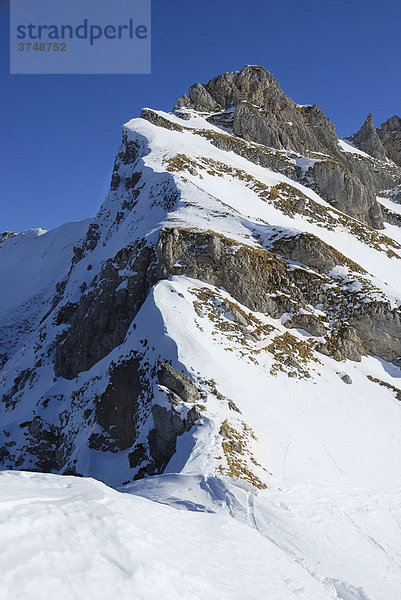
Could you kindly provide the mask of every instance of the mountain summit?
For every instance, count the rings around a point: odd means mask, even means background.
[[[395,600],[401,585],[401,571],[396,560],[401,548],[391,519],[400,519],[398,464],[401,460],[399,437],[401,422],[401,291],[399,273],[401,262],[401,169],[397,161],[399,119],[395,116],[377,131],[370,117],[351,144],[338,138],[333,124],[317,106],[296,105],[281,89],[277,80],[261,66],[247,66],[239,72],[221,74],[204,85],[196,82],[169,113],[148,108],[125,125],[107,196],[96,217],[51,231],[37,230],[0,237],[0,272],[5,286],[0,302],[0,461],[3,469],[92,477],[137,498],[123,497],[94,482],[71,483],[72,489],[85,491],[93,504],[78,509],[98,516],[97,497],[116,507],[114,515],[147,510],[139,495],[164,505],[168,527],[180,527],[176,509],[200,512],[208,524],[238,521],[223,539],[243,539],[247,558],[257,537],[266,556],[267,574],[256,574],[249,598],[257,598],[275,576],[276,599]],[[244,598],[244,589],[227,568],[227,583],[218,598]],[[20,474],[48,493],[54,480]],[[67,484],[55,484],[67,507],[75,498]],[[195,535],[205,535],[194,515],[184,521]],[[15,503],[22,503],[15,473],[0,480],[17,486]],[[170,529],[160,533],[170,547],[175,537]],[[196,597],[211,598],[207,586]],[[204,566],[210,574],[214,567],[209,559]],[[183,525],[182,549],[187,544]]]
[[[348,139],[356,146],[370,155],[381,160],[385,160],[386,156],[386,152],[373,122],[372,114],[370,112],[365,122],[359,131]]]
[[[390,167],[377,169],[374,176],[370,165],[358,159],[355,153],[345,153],[338,140],[334,126],[325,114],[315,105],[297,105],[281,89],[277,80],[264,67],[248,66],[239,72],[222,74],[204,86],[198,83],[191,87],[188,94],[178,99],[177,113],[180,107],[192,108],[198,111],[214,111],[209,121],[228,130],[243,139],[281,150],[292,150],[312,159],[319,155],[326,157],[326,161],[320,160],[310,174],[314,181],[315,190],[326,200],[335,205],[338,209],[367,223],[374,227],[381,228],[383,224],[381,211],[375,197],[380,189],[393,186],[398,177]],[[355,145],[376,159],[386,161],[386,152],[370,115],[355,139]]]

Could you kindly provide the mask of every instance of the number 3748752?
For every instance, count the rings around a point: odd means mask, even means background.
[[[67,50],[67,43],[43,43],[45,42],[40,43],[18,43],[18,51],[22,52],[26,51],[47,52],[45,51],[64,52]]]

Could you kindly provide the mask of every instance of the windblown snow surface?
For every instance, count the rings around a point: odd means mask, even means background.
[[[221,478],[181,474],[167,474],[150,478],[130,486],[123,492],[116,491],[95,480],[18,472],[2,472],[0,476],[1,598],[40,600],[51,597],[67,600],[84,598],[101,600],[118,599],[155,600],[160,598],[196,600],[223,599],[325,600],[329,599],[356,600],[397,598],[401,584],[399,565],[400,509],[400,490],[365,494],[357,489],[330,487],[310,482],[284,490],[274,489],[257,494],[249,487],[225,482]]]
[[[88,371],[69,381],[55,377],[51,359],[44,355],[36,377],[12,410],[2,407],[1,428],[21,450],[19,471],[0,472],[0,598],[6,600],[84,600],[179,600],[399,600],[401,594],[401,405],[393,390],[400,386],[400,369],[375,357],[363,357],[361,362],[340,362],[312,350],[305,367],[309,377],[290,376],[267,346],[286,332],[285,316],[277,320],[242,307],[225,291],[181,274],[155,284],[129,328],[123,343]],[[389,239],[396,239],[396,226],[387,225],[384,236],[373,246],[353,233],[344,220],[331,229],[313,219],[285,214],[280,207],[261,199],[253,185],[237,176],[241,172],[269,187],[286,182],[339,219],[339,213],[307,187],[216,147],[196,130],[220,131],[196,115],[184,123],[186,131],[167,130],[137,118],[125,126],[126,135],[144,149],[140,162],[142,187],[136,208],[116,220],[125,193],[112,191],[95,219],[101,235],[97,246],[71,267],[72,250],[87,230],[88,222],[73,224],[55,232],[29,232],[6,240],[0,248],[0,265],[10,286],[1,298],[1,341],[11,357],[1,383],[7,391],[16,373],[32,364],[39,320],[49,311],[55,283],[68,275],[64,300],[77,301],[77,291],[98,273],[105,261],[134,239],[156,240],[163,225],[219,232],[239,244],[268,247],[272,237],[302,231],[311,232],[363,267],[367,273],[354,280],[346,267],[338,267],[331,277],[357,289],[369,281],[372,297],[386,297],[397,307],[400,303],[399,257],[387,252]],[[147,339],[146,361],[165,360],[190,374],[205,394],[203,418],[178,439],[177,450],[163,474],[123,485],[131,477],[126,453],[99,452],[86,444],[95,426],[86,423],[79,408],[70,409],[70,399],[76,389],[85,389],[87,408],[104,385],[108,365],[142,348]],[[83,478],[26,472],[36,467],[22,450],[22,425],[35,413],[54,423],[71,409],[69,427],[75,432],[74,465]],[[231,475],[222,455],[221,430],[228,424],[246,440],[247,450],[241,460],[261,485],[257,487]],[[183,151],[197,166],[191,170],[167,174],[179,191],[179,198],[172,209],[153,202],[155,186],[165,183],[166,162]],[[267,338],[242,340],[227,306],[235,306],[266,332]],[[291,334],[303,345],[311,338],[305,331],[291,329]],[[60,329],[43,319],[50,344]],[[183,122],[171,115],[158,113],[172,123]],[[52,259],[42,269],[40,262],[46,254]],[[162,389],[156,402],[168,402]],[[353,385],[345,385],[343,375],[351,376]],[[37,399],[45,396],[53,400],[40,404]],[[344,152],[354,151],[341,141]],[[199,298],[207,298],[199,311]],[[309,309],[319,315],[319,306]]]

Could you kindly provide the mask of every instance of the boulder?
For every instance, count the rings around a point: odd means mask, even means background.
[[[188,402],[193,403],[199,401],[200,397],[199,391],[188,375],[177,370],[167,363],[163,363],[158,372],[158,383],[163,386],[181,398],[182,402]]]

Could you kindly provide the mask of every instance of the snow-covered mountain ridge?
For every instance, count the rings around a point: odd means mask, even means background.
[[[400,166],[385,154],[376,157],[337,138],[333,125],[317,107],[300,107],[287,98],[272,75],[260,67],[247,67],[240,72],[224,74],[205,85],[195,84],[170,113],[149,109],[125,125],[108,196],[94,219],[66,225],[53,232],[36,231],[0,238],[0,272],[5,285],[0,301],[0,356],[1,360],[0,457],[2,468],[91,476],[132,495],[120,500],[134,511],[150,510],[135,495],[170,505],[171,524],[180,519],[174,512],[179,507],[232,518],[254,531],[245,535],[263,538],[260,552],[283,566],[272,598],[397,599],[401,573],[396,564],[401,552],[400,540],[394,532],[400,520],[399,486],[401,398],[401,289],[399,271],[401,256]],[[246,595],[233,584],[214,597],[258,598],[273,576],[271,572]],[[56,479],[22,475],[33,486],[59,485]],[[71,480],[72,490],[84,484],[90,496],[98,485]],[[0,483],[16,482],[18,474],[4,473]],[[297,576],[284,578],[287,569],[295,569]],[[193,532],[199,533],[197,517],[193,516]],[[197,597],[209,598],[206,586]]]

